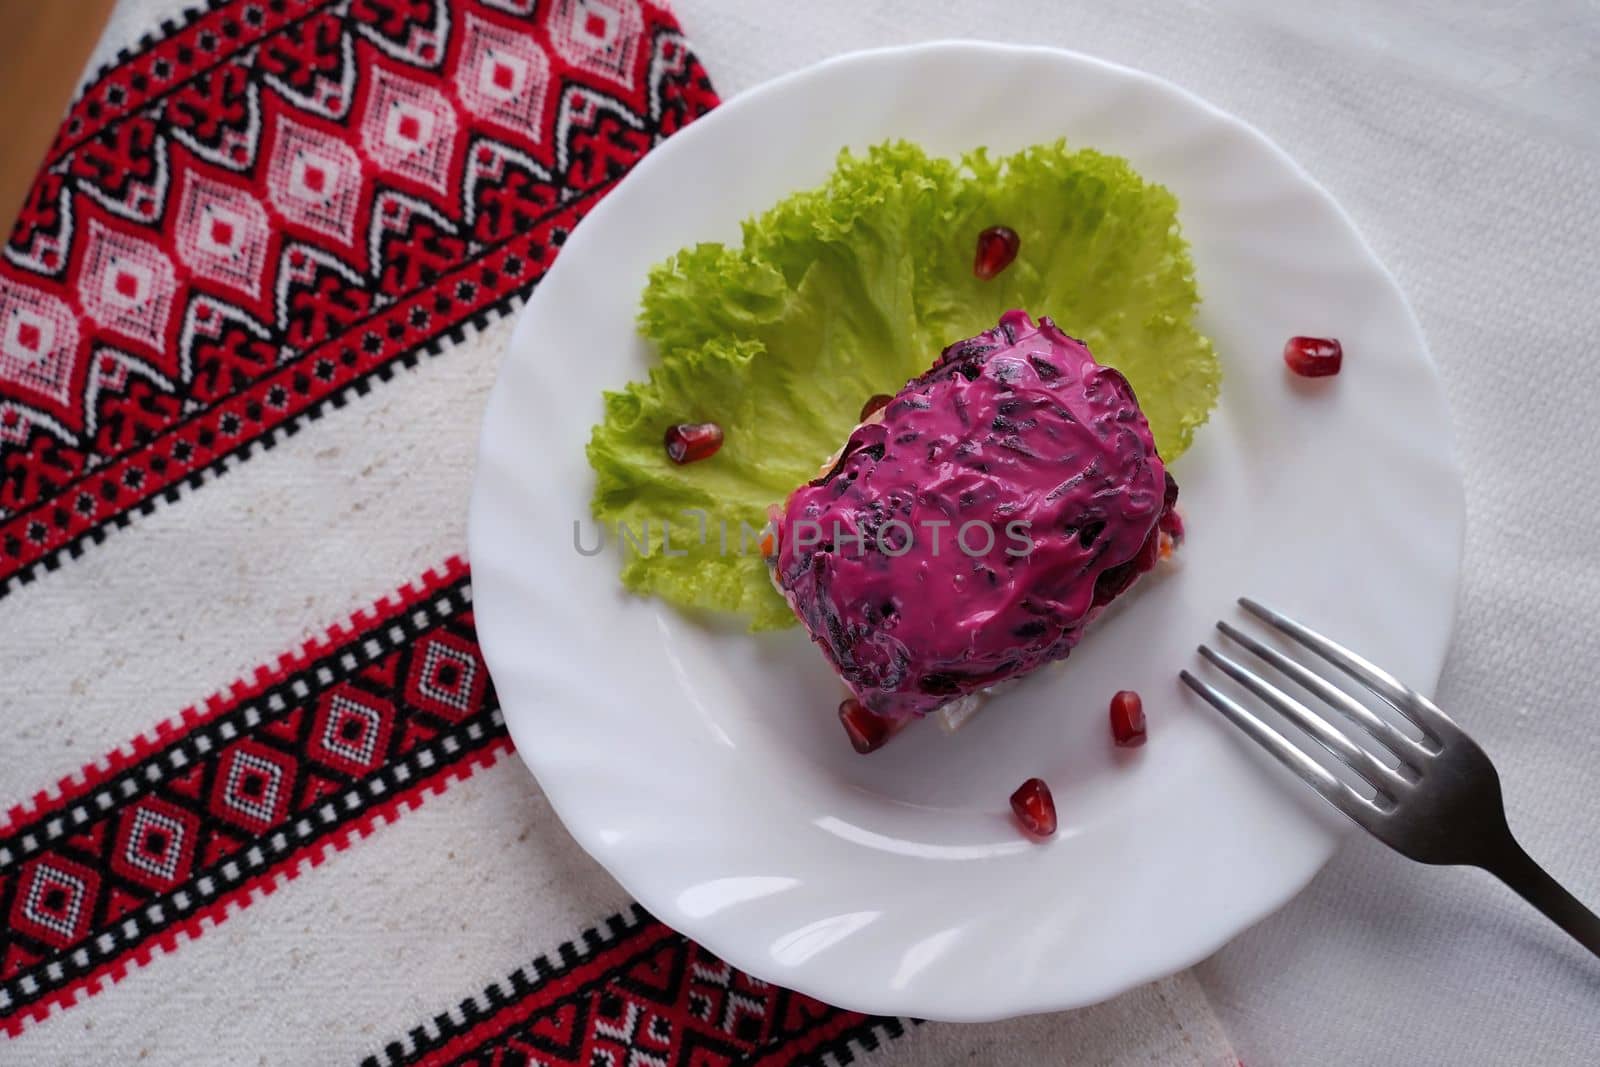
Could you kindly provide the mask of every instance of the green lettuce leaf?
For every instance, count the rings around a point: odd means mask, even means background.
[[[899,142],[874,147],[863,158],[844,151],[831,178],[820,188],[795,194],[744,225],[742,247],[705,244],[683,250],[653,270],[643,298],[640,326],[661,357],[645,381],[605,395],[605,420],[595,428],[586,453],[597,476],[592,512],[604,527],[648,532],[643,551],[625,548],[622,579],[627,588],[686,608],[738,612],[759,629],[787,625],[793,616],[771,586],[750,532],[766,523],[767,508],[812,476],[856,424],[862,402],[875,393],[893,393],[928,366],[944,346],[992,327],[1009,307],[1049,316],[1130,379],[1167,460],[1182,454],[1216,402],[1221,374],[1211,343],[1193,325],[1198,296],[1172,193],[1141,178],[1125,160],[1056,142],[996,160],[980,149],[957,161],[930,157],[914,144]],[[666,458],[661,436],[672,423],[703,421],[721,424],[726,442],[712,459],[677,467]],[[1020,252],[1010,267],[989,282],[974,277],[972,264],[978,232],[1000,223],[1021,236]],[[671,522],[671,555],[661,540],[662,520]],[[697,509],[708,515],[703,543],[697,517],[683,513]]]

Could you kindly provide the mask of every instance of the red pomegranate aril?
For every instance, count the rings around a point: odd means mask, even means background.
[[[870,416],[886,407],[894,399],[890,394],[875,394],[866,401],[861,409],[858,421],[864,421]]]
[[[1342,347],[1338,339],[1294,336],[1285,344],[1283,355],[1286,364],[1295,374],[1305,377],[1319,377],[1335,375],[1340,371],[1342,364]]]
[[[1047,784],[1041,778],[1029,778],[1010,797],[1011,807],[1018,821],[1027,832],[1038,837],[1048,837],[1053,835],[1057,828],[1057,816],[1052,794]]]
[[[1010,265],[1017,256],[1020,246],[1020,238],[1014,230],[1004,226],[993,226],[981,232],[978,237],[973,271],[977,277],[984,280],[992,279]]]
[[[839,706],[838,712],[840,720],[853,747],[859,754],[868,754],[883,746],[897,730],[896,722],[872,711],[855,698],[846,698]]]
[[[1119,691],[1113,697],[1110,704],[1110,723],[1114,741],[1118,746],[1132,747],[1144,744],[1147,738],[1147,726],[1140,695],[1132,691]]]
[[[696,424],[687,423],[674,425],[666,431],[664,442],[668,458],[680,465],[705,459],[716,453],[723,443],[723,432],[717,424],[708,422]]]

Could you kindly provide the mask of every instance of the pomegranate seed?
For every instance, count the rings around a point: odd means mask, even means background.
[[[865,421],[870,415],[885,408],[893,399],[891,395],[879,393],[874,395],[867,400],[861,409],[858,421]]]
[[[1119,691],[1113,697],[1110,704],[1110,723],[1114,741],[1118,746],[1133,747],[1144,744],[1147,738],[1146,720],[1139,695],[1132,691]]]
[[[853,747],[859,754],[868,754],[883,746],[900,726],[895,721],[872,711],[855,698],[848,698],[839,704],[838,715]]]
[[[984,280],[992,279],[1012,263],[1020,249],[1020,238],[1014,230],[1004,226],[995,226],[982,231],[978,237],[973,271],[977,277]]]
[[[716,453],[723,443],[723,432],[716,423],[691,424],[685,423],[672,426],[666,431],[664,442],[667,455],[673,462],[681,465],[705,459]]]
[[[1292,372],[1305,377],[1319,377],[1335,375],[1340,371],[1342,364],[1342,346],[1337,339],[1297,336],[1291,338],[1284,347],[1283,358]]]
[[[1018,821],[1027,832],[1038,837],[1048,837],[1054,834],[1057,828],[1057,816],[1052,794],[1048,786],[1042,779],[1035,777],[1024,782],[1010,797],[1010,805]]]
[[[1160,532],[1168,537],[1175,543],[1181,543],[1185,535],[1185,526],[1181,514],[1175,509],[1167,509],[1160,517],[1157,525]]]

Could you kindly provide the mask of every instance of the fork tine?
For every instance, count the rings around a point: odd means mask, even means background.
[[[1245,648],[1330,706],[1356,722],[1414,771],[1421,773],[1415,762],[1430,755],[1421,745],[1342,690],[1283,654],[1224,621],[1218,621],[1218,629],[1234,642]]]
[[[1430,701],[1363,657],[1300,623],[1249,598],[1241,598],[1239,602],[1246,610],[1302,644],[1364,685],[1425,732],[1436,743],[1442,745],[1446,737],[1460,734],[1457,725]]]
[[[1390,802],[1397,800],[1409,784],[1403,778],[1316,713],[1283,691],[1224,655],[1202,644],[1199,649],[1202,656],[1267,703],[1287,719],[1299,727],[1378,790]]]
[[[1288,741],[1282,735],[1223,693],[1185,670],[1179,672],[1181,680],[1315,790],[1321,796],[1344,814],[1371,832],[1377,833],[1377,821],[1383,816],[1381,811]]]

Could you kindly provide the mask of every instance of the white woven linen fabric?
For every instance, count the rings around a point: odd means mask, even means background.
[[[1012,3],[678,0],[683,26],[724,96],[843,50],[964,35],[1067,46],[1165,76],[1263,129],[1338,197],[1412,299],[1445,377],[1468,486],[1467,551],[1455,647],[1439,689],[1440,701],[1482,741],[1501,768],[1512,823],[1531,852],[1584,899],[1600,903],[1600,842],[1592,832],[1600,717],[1591,689],[1600,585],[1599,474],[1590,457],[1600,443],[1600,391],[1591,380],[1593,339],[1600,324],[1600,10],[1589,0],[1488,4],[1228,0]],[[503,325],[381,387],[275,449],[137,523],[0,606],[0,661],[10,716],[0,755],[0,805],[20,799],[460,549],[476,421],[506,331]],[[504,760],[117,985],[0,1044],[4,1062],[195,1061],[244,1047],[269,1062],[348,1061],[623,904],[622,894],[566,839],[519,764]],[[1354,836],[1304,895],[1195,971],[1246,1064],[1593,1062],[1600,1047],[1600,967],[1485,875],[1413,866]],[[923,1027],[874,1055],[876,1063],[1225,1062],[1227,1049],[1187,977],[1085,1012],[980,1028]],[[123,0],[100,51],[105,58],[184,6],[181,0]],[[239,1020],[238,1046],[223,1045],[204,1022],[226,1008]],[[361,908],[373,896],[416,903],[412,911]],[[420,906],[419,884],[449,911]]]
[[[1444,377],[1467,483],[1468,528],[1456,640],[1437,695],[1498,762],[1512,824],[1526,847],[1581,898],[1600,906],[1600,839],[1593,831],[1600,773],[1600,703],[1594,696],[1600,593],[1600,395],[1593,352],[1600,325],[1600,7],[1591,0],[1543,0],[1537,3],[1231,0],[976,3],[971,0],[815,0],[803,5],[717,0],[680,0],[679,12],[725,95],[842,51],[945,37],[973,37],[1068,47],[1166,77],[1264,130],[1339,199],[1412,300]],[[1301,897],[1196,969],[1245,1064],[1590,1064],[1600,1057],[1600,965],[1485,874],[1416,866],[1355,835]]]
[[[1590,831],[1600,734],[1592,690],[1600,543],[1594,522],[1600,475],[1588,458],[1600,441],[1600,391],[1590,379],[1592,339],[1600,322],[1600,9],[1590,0],[1501,3],[1225,0],[1013,3],[678,0],[684,26],[724,96],[843,50],[966,35],[1067,46],[1165,76],[1262,128],[1339,198],[1412,299],[1445,377],[1467,480],[1469,517],[1458,634],[1438,695],[1499,762],[1512,822],[1530,850],[1582,897],[1600,902],[1600,843]],[[0,767],[6,802],[94,756],[460,547],[472,434],[401,438],[372,456],[367,443],[404,421],[474,420],[504,331],[493,331],[467,352],[432,361],[109,542],[5,604],[7,682],[22,676],[19,730],[65,730],[67,744],[31,744]],[[1600,1047],[1600,969],[1485,875],[1415,867],[1354,836],[1307,893],[1197,969],[1245,1063],[1590,1063]],[[362,1022],[374,1039],[521,961],[540,938],[561,939],[611,905],[601,877],[581,855],[565,855],[534,883],[549,912],[468,940],[468,956],[421,987],[371,988],[390,1009]],[[139,996],[140,975],[192,970],[195,995],[215,976],[194,957],[296,913],[295,893],[281,893],[104,994],[34,1029],[15,1046],[46,1062],[91,1049],[70,1038],[122,1001],[126,1018],[160,1004],[161,989]],[[409,818],[419,843],[473,789],[492,790],[503,805],[534,792],[517,765],[501,764]],[[123,0],[101,50],[108,57],[183,3]],[[393,947],[349,916],[340,935],[390,964],[427,949],[396,936]],[[15,668],[65,654],[66,635],[101,658],[70,673]],[[328,551],[309,555],[272,548],[287,538],[328,538]],[[202,583],[179,603],[169,577],[182,565]],[[350,854],[407,848],[381,833]],[[337,861],[305,877],[336,891]],[[155,645],[173,649],[153,662],[117,656]],[[275,517],[274,493],[311,503]],[[572,850],[545,820],[541,848]],[[289,603],[263,575],[306,591]],[[348,961],[324,971],[327,988],[347,976]],[[1058,1043],[1056,1059],[1107,1062],[1074,1055]],[[321,492],[295,489],[313,471]],[[990,1048],[985,1062],[1017,1061]],[[205,615],[194,606],[223,591]]]
[[[385,383],[138,521],[0,602],[0,679],[5,722],[0,734],[0,810],[27,798],[334,625],[465,548],[465,516],[480,414],[512,324],[503,320]],[[354,1063],[628,905],[626,894],[570,840],[520,761],[506,756],[298,873],[123,976],[0,1042],[0,1063]],[[855,1062],[882,1065],[1079,1063],[1231,1065],[1237,1060],[1192,973],[1158,981],[1094,1009],[977,1026],[922,1025],[872,1050],[857,1046]],[[121,0],[90,70],[185,10],[186,0]],[[692,11],[686,32],[743,25],[736,16]],[[729,78],[749,83],[740,58],[729,53]],[[720,58],[706,63],[713,80],[721,79]]]

